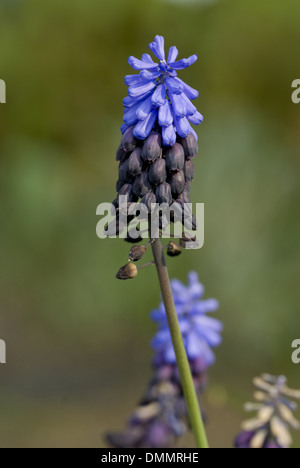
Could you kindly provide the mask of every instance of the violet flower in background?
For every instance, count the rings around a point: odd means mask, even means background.
[[[260,377],[253,380],[257,390],[254,395],[256,403],[248,403],[244,406],[246,411],[257,411],[257,417],[246,421],[242,425],[243,431],[236,437],[235,444],[235,448],[262,448],[266,449],[283,448],[290,448],[292,444],[292,439],[289,428],[300,430],[300,423],[294,418],[293,411],[296,411],[297,405],[289,399],[291,398],[300,400],[300,390],[290,390],[286,385],[287,379],[283,376],[275,377],[268,374],[265,374]]]
[[[151,317],[158,325],[158,331],[152,343],[155,352],[154,361],[154,376],[143,399],[131,415],[124,433],[108,433],[107,440],[110,445],[117,448],[167,448],[173,446],[177,438],[185,434],[189,426],[186,406],[181,385],[170,335],[167,330],[167,322],[164,308],[161,304],[158,309],[152,312]],[[179,321],[198,396],[202,393],[207,383],[207,369],[214,363],[215,359],[211,348],[218,346],[221,342],[222,323],[218,320],[205,315],[218,309],[218,302],[214,299],[203,299],[204,287],[199,281],[197,273],[191,272],[189,276],[189,284],[188,287],[176,279],[171,282]]]
[[[212,299],[203,300],[204,288],[199,281],[197,273],[191,272],[189,275],[189,283],[188,287],[176,279],[171,282],[172,290],[180,327],[189,361],[197,361],[199,366],[205,369],[214,364],[215,358],[211,348],[218,346],[222,342],[220,334],[223,327],[219,320],[209,317],[205,314],[216,311],[219,307],[218,300]],[[169,364],[175,364],[176,358],[172,343],[167,321],[164,305],[161,303],[159,308],[151,313],[152,319],[158,323],[159,329],[152,343],[156,353],[155,361],[156,365]]]

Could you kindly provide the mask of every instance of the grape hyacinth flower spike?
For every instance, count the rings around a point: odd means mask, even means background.
[[[194,177],[195,171],[192,159],[198,154],[198,137],[191,125],[199,125],[204,119],[191,101],[197,98],[199,93],[179,78],[177,72],[190,66],[197,60],[197,56],[193,55],[187,59],[176,61],[178,53],[177,47],[171,47],[166,60],[164,48],[164,37],[156,36],[154,42],[149,45],[151,51],[159,62],[154,61],[149,54],[143,54],[141,61],[134,57],[129,57],[129,64],[140,73],[125,76],[125,82],[128,87],[128,96],[123,100],[124,110],[124,123],[121,128],[123,134],[116,158],[119,163],[119,177],[117,183],[117,197],[114,202],[115,207],[119,210],[120,202],[120,196],[127,196],[128,209],[140,200],[149,210],[152,204],[161,204],[166,203],[170,206],[176,202],[181,209],[185,203],[191,203],[190,195],[191,183]],[[117,233],[123,232],[126,226],[119,222],[119,214],[117,210]],[[168,226],[168,222],[161,217],[159,227],[163,230]],[[196,227],[196,220],[192,218],[192,229]],[[127,240],[133,242],[136,240],[128,234]]]
[[[197,56],[193,55],[186,59],[177,60],[178,50],[173,46],[166,57],[164,47],[164,37],[156,36],[154,41],[148,46],[158,61],[153,60],[150,54],[143,54],[141,60],[131,56],[128,62],[139,74],[125,76],[125,83],[128,87],[128,95],[124,100],[124,123],[121,128],[122,136],[116,157],[119,164],[119,175],[116,187],[117,197],[113,203],[116,214],[115,221],[107,226],[106,231],[121,234],[128,242],[137,243],[145,236],[138,228],[122,234],[137,215],[135,209],[137,202],[141,201],[141,206],[147,208],[144,220],[149,221],[151,209],[154,204],[172,206],[170,220],[165,215],[158,213],[156,235],[147,229],[146,236],[150,241],[139,249],[131,249],[128,258],[128,263],[119,270],[117,278],[123,280],[136,278],[140,269],[148,265],[155,264],[157,272],[166,314],[166,320],[173,345],[182,388],[197,447],[208,448],[208,444],[195,387],[180,328],[173,298],[164,252],[165,247],[170,258],[178,256],[187,243],[194,242],[197,238],[185,231],[196,231],[197,223],[190,210],[189,227],[185,222],[185,206],[191,202],[190,197],[191,183],[196,172],[192,160],[198,153],[198,138],[192,126],[201,124],[203,118],[191,101],[198,97],[198,92],[179,78],[177,72],[190,66],[197,60]],[[163,247],[161,240],[162,234],[170,223],[176,220],[175,213],[179,213],[179,219],[185,227],[179,244],[169,242],[168,246]],[[146,254],[149,245],[152,249],[154,261],[139,267],[135,264]]]
[[[242,425],[243,431],[237,437],[235,441],[236,448],[260,448],[269,449],[290,448],[292,444],[292,438],[289,429],[290,427],[296,430],[300,430],[300,422],[295,419],[293,413],[298,406],[289,399],[300,400],[300,391],[289,389],[286,384],[288,380],[283,376],[275,377],[268,374],[265,374],[260,377],[254,379],[254,384],[257,389],[254,395],[256,403],[248,403],[244,406],[246,411],[257,411],[257,417],[246,421]]]
[[[154,375],[144,397],[134,411],[131,416],[124,432],[107,434],[107,441],[113,448],[173,448],[175,440],[187,433],[188,425],[187,411],[176,362],[175,354],[167,324],[167,318],[164,305],[162,302],[159,307],[151,313],[152,320],[157,324],[158,330],[152,342],[155,355],[153,361]],[[180,327],[193,377],[194,384],[199,397],[204,390],[207,382],[207,370],[215,361],[212,349],[218,346],[222,341],[220,333],[223,327],[220,321],[206,315],[217,310],[219,305],[216,299],[203,299],[204,291],[203,285],[199,282],[197,273],[191,272],[189,276],[189,283],[187,287],[178,280],[173,280],[171,284],[178,315]]]

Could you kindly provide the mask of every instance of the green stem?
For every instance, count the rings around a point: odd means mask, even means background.
[[[167,268],[163,251],[162,243],[160,239],[156,239],[152,244],[152,248],[159,279],[162,294],[175,353],[182,386],[188,410],[190,421],[196,442],[197,448],[209,448],[206,434],[197,396],[190,368],[183,341],[176,311]]]

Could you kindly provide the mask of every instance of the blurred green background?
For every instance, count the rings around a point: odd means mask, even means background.
[[[196,105],[206,118],[199,130],[200,155],[196,161],[197,178],[193,185],[192,199],[206,205],[206,242],[202,251],[186,251],[180,258],[169,261],[171,276],[185,280],[189,270],[196,270],[206,287],[206,297],[217,297],[222,305],[217,315],[225,324],[224,342],[217,352],[217,363],[210,373],[211,385],[204,402],[209,414],[208,432],[213,447],[230,447],[244,416],[241,404],[252,397],[252,377],[262,372],[288,375],[290,386],[300,388],[300,367],[291,363],[291,342],[300,336],[299,303],[299,192],[298,188],[300,107],[291,102],[291,82],[300,76],[300,4],[298,0],[236,0],[208,1],[70,0],[41,2],[37,0],[1,0],[0,78],[7,83],[7,104],[0,106],[0,203],[1,217],[0,240],[0,337],[7,343],[7,364],[0,367],[0,447],[103,447],[102,434],[108,429],[122,428],[127,417],[144,390],[150,375],[151,350],[148,344],[155,329],[149,318],[149,311],[159,303],[159,293],[154,269],[143,270],[135,281],[122,283],[114,279],[116,271],[127,260],[128,246],[120,240],[99,240],[95,234],[97,204],[114,199],[117,168],[115,153],[119,143],[122,118],[122,99],[127,93],[122,77],[131,72],[126,60],[129,55],[141,56],[156,34],[164,35],[168,46],[177,44],[182,58],[197,52],[199,61],[180,76],[201,92]],[[300,444],[299,434],[295,435],[295,446]]]

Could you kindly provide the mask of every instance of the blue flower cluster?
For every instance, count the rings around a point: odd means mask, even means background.
[[[149,45],[150,49],[160,62],[156,64],[148,53],[143,55],[141,60],[131,56],[128,61],[134,70],[140,71],[139,75],[129,75],[125,77],[125,84],[129,87],[127,96],[123,102],[125,108],[124,115],[124,124],[121,128],[123,134],[130,127],[134,125],[134,135],[137,139],[144,140],[150,134],[157,122],[162,129],[162,138],[165,146],[173,146],[176,142],[177,134],[182,138],[186,138],[191,132],[198,138],[190,123],[198,125],[203,121],[203,117],[190,101],[198,97],[199,93],[177,77],[177,72],[190,66],[198,60],[196,55],[177,61],[178,51],[175,46],[170,48],[167,60],[165,54],[163,36],[156,36],[154,42]]]
[[[108,433],[107,438],[110,445],[116,448],[164,448],[173,447],[177,438],[185,434],[188,429],[188,416],[170,335],[167,329],[167,321],[164,307],[162,304],[158,309],[152,312],[152,318],[159,325],[159,330],[153,341],[153,346],[155,351],[154,364],[154,375],[140,405],[136,407],[130,418],[125,431],[120,433]],[[204,288],[199,282],[197,273],[191,272],[189,276],[189,283],[187,287],[178,280],[172,281],[172,288],[179,320],[196,390],[199,395],[204,391],[207,383],[207,368],[213,364],[215,358],[210,348],[217,346],[221,343],[221,335],[222,325],[220,321],[206,316],[206,313],[215,311],[218,307],[218,302],[214,299],[203,300]]]
[[[174,299],[182,335],[188,358],[191,362],[197,360],[203,369],[209,368],[215,361],[215,357],[211,349],[220,345],[222,339],[220,334],[223,328],[222,324],[219,320],[206,316],[207,313],[216,311],[220,305],[216,299],[203,299],[204,287],[199,281],[197,273],[191,272],[189,275],[189,284],[187,287],[178,280],[174,280],[171,282]],[[162,303],[158,309],[153,311],[151,315],[153,320],[158,323],[159,329],[152,343],[156,353],[156,362],[159,366],[163,363],[168,364],[176,364],[176,359],[167,322],[164,304]]]

